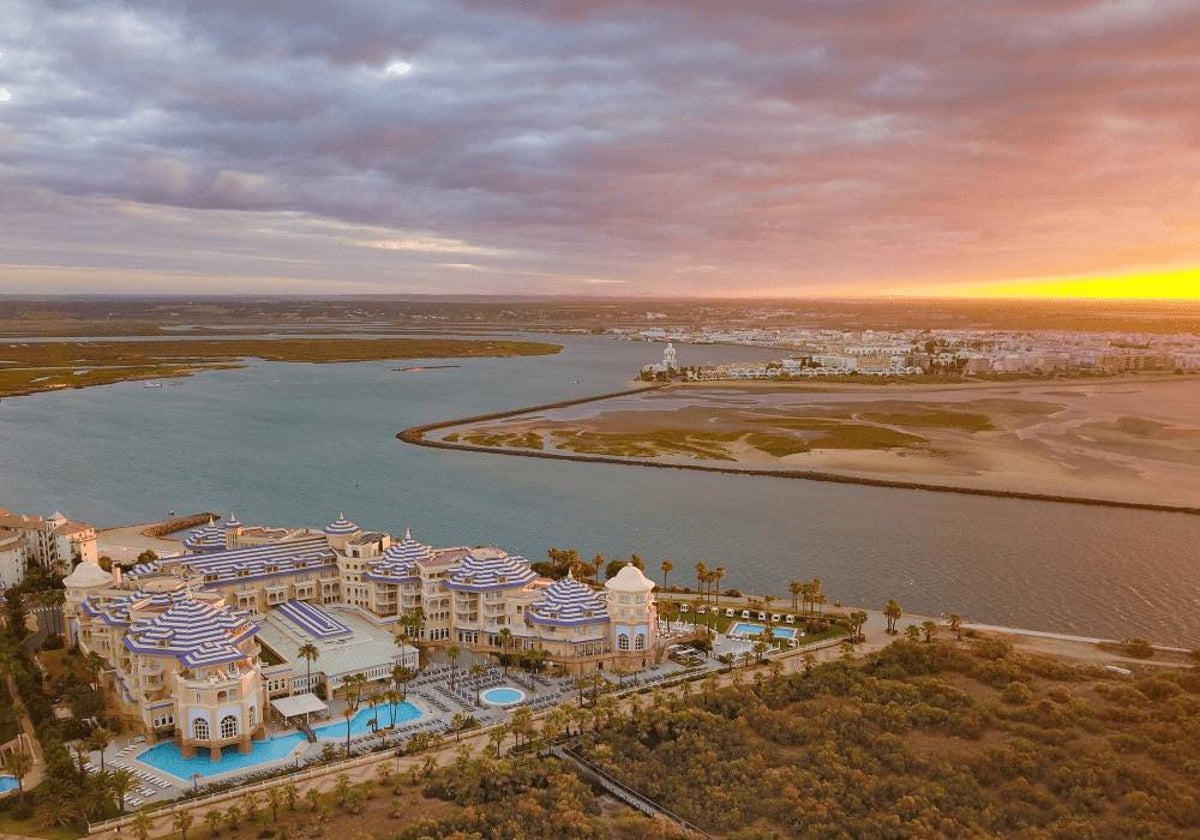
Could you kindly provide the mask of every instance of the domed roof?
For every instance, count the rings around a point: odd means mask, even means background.
[[[208,525],[191,531],[183,542],[184,549],[194,552],[207,552],[223,550],[227,547],[224,530],[221,526],[217,525],[215,520],[210,520]]]
[[[433,548],[412,538],[410,531],[406,531],[405,537],[402,541],[392,544],[384,553],[384,558],[391,561],[402,562],[413,562],[430,559],[434,554]]]
[[[404,540],[393,544],[384,552],[382,559],[370,565],[364,579],[398,583],[414,581],[420,579],[416,563],[433,558],[434,552],[432,547],[414,540],[411,536],[411,532],[406,531]]]
[[[76,566],[74,570],[63,580],[64,586],[68,588],[93,588],[112,584],[114,579],[112,574],[103,570],[97,563],[83,562]]]
[[[348,536],[357,533],[360,529],[355,524],[344,517],[344,513],[340,513],[338,519],[328,525],[324,530],[327,535],[336,536]]]
[[[631,563],[622,567],[616,575],[605,583],[605,588],[610,591],[621,593],[649,593],[655,586],[654,582],[648,579],[641,570]]]
[[[231,513],[229,519],[225,521],[224,527],[227,529],[231,529],[241,527],[242,523],[238,519],[235,513]]]
[[[537,578],[537,574],[529,567],[528,560],[518,555],[509,555],[499,548],[487,547],[472,549],[459,568],[445,583],[447,588],[458,591],[481,591],[523,587]]]
[[[567,577],[554,582],[545,591],[542,598],[527,609],[526,614],[531,622],[543,624],[566,625],[602,622],[610,621],[606,602],[600,594],[568,573]]]

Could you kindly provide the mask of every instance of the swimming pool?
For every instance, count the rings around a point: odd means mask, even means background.
[[[18,789],[18,781],[15,776],[7,775],[0,775],[0,793],[6,793]]]
[[[489,705],[502,706],[508,706],[513,705],[522,701],[526,698],[526,693],[522,690],[507,686],[503,686],[484,691],[482,695],[482,700]]]
[[[298,747],[306,742],[305,736],[298,732],[286,735],[278,735],[262,741],[253,741],[250,753],[241,753],[237,745],[230,745],[223,748],[221,761],[212,761],[208,750],[199,750],[192,758],[185,758],[174,741],[162,742],[135,756],[137,760],[186,783],[191,781],[194,774],[206,777],[244,770],[260,765],[289,758]]]
[[[221,761],[213,762],[207,750],[201,750],[191,758],[185,758],[174,741],[161,742],[137,755],[136,759],[183,782],[190,782],[194,774],[207,777],[249,769],[265,764],[291,758],[297,748],[306,743],[306,737],[299,732],[273,736],[265,740],[252,742],[251,752],[242,754],[236,744],[223,747]],[[376,717],[380,728],[391,726],[391,705],[381,705],[373,709],[369,707],[360,708],[350,722],[350,736],[355,737],[372,731],[370,721]],[[332,741],[345,740],[347,723],[343,720],[329,722],[313,729],[318,739]],[[422,712],[410,702],[395,703],[395,722],[397,726],[420,717]]]
[[[373,718],[377,718],[377,729],[384,729],[392,724],[391,705],[383,704],[372,709],[368,706],[360,708],[351,720],[350,727],[351,737],[367,734],[373,731],[370,723]],[[315,727],[314,731],[318,738],[328,740],[346,737],[346,723],[344,718]],[[419,718],[422,714],[416,706],[407,702],[395,703],[395,725],[399,726],[409,721]]]
[[[750,637],[760,635],[767,627],[763,624],[743,621],[739,621],[730,628],[727,635],[731,637]],[[772,630],[773,636],[778,639],[796,639],[798,632],[795,627],[786,627],[774,626]]]

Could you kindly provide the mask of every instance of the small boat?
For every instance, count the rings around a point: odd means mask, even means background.
[[[161,389],[163,386],[161,382],[147,382],[143,383],[143,388],[156,389]]]

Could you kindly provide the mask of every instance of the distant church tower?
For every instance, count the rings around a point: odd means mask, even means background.
[[[667,371],[673,371],[678,369],[676,350],[669,341],[663,353],[663,364]]]

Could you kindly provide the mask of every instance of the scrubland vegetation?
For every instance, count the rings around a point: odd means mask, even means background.
[[[1097,669],[1015,654],[1000,640],[963,643],[901,640],[862,663],[836,662],[794,675],[754,680],[739,688],[705,689],[689,698],[651,707],[604,729],[584,747],[587,756],[621,781],[717,835],[742,840],[774,838],[1078,838],[1183,838],[1200,836],[1200,672],[1195,668],[1123,680]]]

